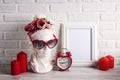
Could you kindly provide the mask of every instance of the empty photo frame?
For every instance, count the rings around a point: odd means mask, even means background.
[[[97,42],[96,38],[97,39],[96,37],[97,33],[96,26],[94,25],[89,25],[77,23],[65,23],[61,25],[62,30],[61,35],[62,33],[62,48],[66,48],[70,51],[71,51],[72,54],[73,66],[91,66],[96,64],[94,64],[97,60],[97,53],[98,55],[97,49],[97,45],[96,40]]]

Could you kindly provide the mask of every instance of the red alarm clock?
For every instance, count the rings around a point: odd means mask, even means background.
[[[71,64],[72,64],[72,60],[70,50],[69,52],[66,48],[62,48],[62,52],[59,52],[57,53],[56,62],[57,65],[60,70],[64,71],[70,68]],[[64,50],[63,51],[63,49],[64,49]]]

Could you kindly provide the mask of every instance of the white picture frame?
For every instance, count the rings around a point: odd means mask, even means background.
[[[89,25],[73,22],[75,23],[71,22],[73,23],[62,23],[61,27],[62,29],[61,28],[62,33],[61,31],[62,38],[61,42],[62,48],[67,48],[72,53],[72,57],[73,61],[72,66],[92,66],[97,65],[94,63],[96,63],[98,55],[97,46],[97,39],[96,34],[97,36],[97,30],[95,25]],[[78,53],[79,49],[81,51],[79,55]],[[82,54],[83,53],[85,54]]]

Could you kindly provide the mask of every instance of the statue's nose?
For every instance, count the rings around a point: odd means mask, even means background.
[[[50,48],[46,45],[44,48],[44,50],[48,50]]]

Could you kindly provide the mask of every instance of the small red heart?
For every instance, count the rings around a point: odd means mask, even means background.
[[[70,52],[66,52],[67,56],[70,56],[68,57],[72,56]]]

